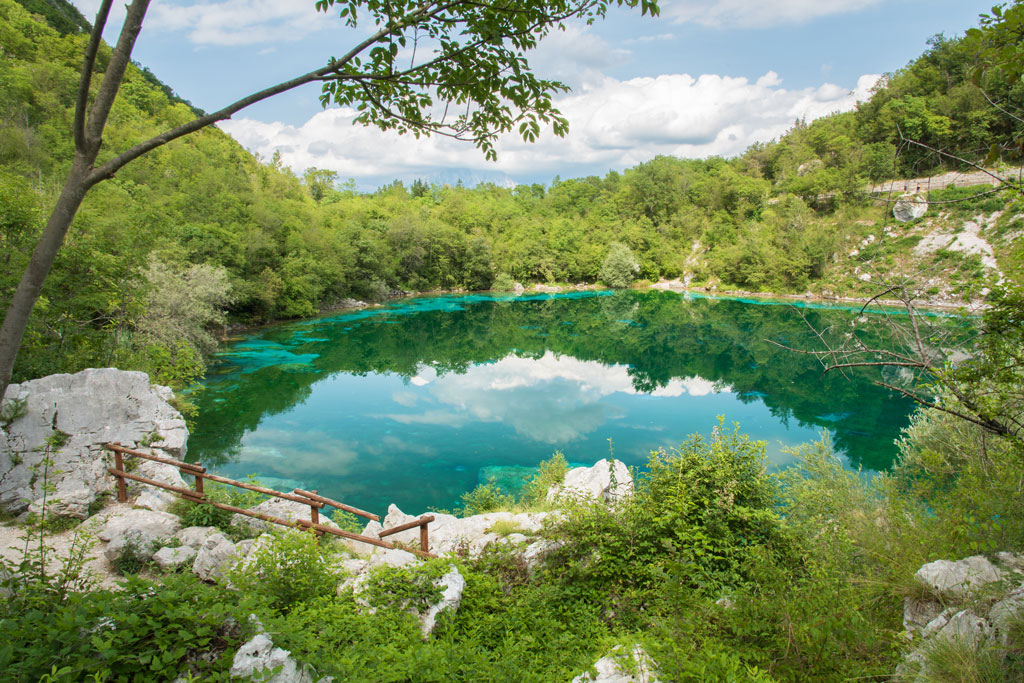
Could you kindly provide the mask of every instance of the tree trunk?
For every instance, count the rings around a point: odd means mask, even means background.
[[[88,178],[93,164],[84,155],[76,153],[71,170],[60,195],[9,305],[0,330],[0,401],[4,395],[10,382],[16,357],[33,308],[41,293],[42,288],[75,215],[90,185]]]

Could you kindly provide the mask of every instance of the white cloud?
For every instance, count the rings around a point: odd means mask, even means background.
[[[192,2],[154,4],[146,20],[147,28],[165,31],[180,31],[185,33],[189,42],[200,45],[248,45],[262,43],[294,42],[326,27],[339,25],[337,18],[316,10],[312,0],[199,0]]]
[[[471,422],[500,422],[510,426],[521,435],[539,442],[557,444],[569,442],[598,429],[607,422],[622,417],[620,410],[614,404],[601,400],[614,394],[638,394],[627,365],[608,365],[595,361],[585,361],[547,351],[539,360],[511,355],[492,363],[473,366],[467,372],[440,376],[426,365],[411,382],[424,389],[435,404],[419,413],[397,413],[384,416],[403,424],[422,424],[461,427]],[[649,395],[658,397],[703,396],[732,390],[699,377],[675,378]]]
[[[250,149],[266,157],[280,150],[284,162],[298,172],[313,166],[337,171],[342,178],[355,177],[361,187],[374,187],[395,178],[409,180],[449,169],[465,169],[488,173],[501,172],[524,182],[557,174],[569,177],[626,168],[661,154],[692,158],[739,155],[752,143],[779,137],[799,118],[810,120],[838,111],[851,110],[857,101],[866,99],[879,76],[862,75],[853,91],[828,82],[816,88],[786,90],[777,73],[769,71],[757,80],[706,74],[695,78],[685,73],[621,80],[603,76],[583,85],[578,92],[558,99],[557,105],[570,121],[570,134],[562,140],[546,132],[536,144],[525,143],[512,134],[499,139],[497,163],[486,162],[472,145],[437,137],[416,139],[352,125],[356,112],[345,107],[318,112],[301,126],[242,119],[224,122],[221,127]]]
[[[663,0],[661,4],[661,15],[678,23],[695,23],[707,26],[731,28],[765,28],[782,24],[800,24],[821,17],[837,14],[856,12],[880,4],[883,0],[777,0],[771,3],[760,0]]]

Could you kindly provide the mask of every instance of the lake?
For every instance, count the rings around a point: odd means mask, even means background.
[[[461,494],[491,477],[510,486],[558,449],[571,463],[592,464],[610,453],[630,465],[644,465],[652,450],[677,446],[693,433],[709,434],[719,415],[765,443],[772,467],[784,467],[792,458],[783,449],[816,439],[828,428],[847,466],[881,471],[893,463],[895,440],[913,408],[911,402],[862,378],[823,377],[816,359],[781,349],[768,340],[799,347],[813,345],[807,322],[817,326],[847,320],[855,313],[838,308],[705,298],[676,292],[588,291],[552,295],[502,296],[476,295],[411,298],[378,307],[262,328],[222,346],[209,370],[204,391],[193,397],[200,410],[189,444],[189,456],[225,476],[241,478],[251,474],[280,491],[300,487],[382,514],[392,501],[409,513],[457,506]]]

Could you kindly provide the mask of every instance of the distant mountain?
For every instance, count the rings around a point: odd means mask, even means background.
[[[71,33],[78,33],[91,31],[91,25],[75,6],[65,0],[16,0],[31,13],[43,16],[49,25],[63,35]]]

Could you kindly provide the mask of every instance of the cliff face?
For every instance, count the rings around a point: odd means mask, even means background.
[[[173,393],[166,387],[151,385],[146,373],[106,369],[87,369],[73,375],[59,374],[10,386],[4,402],[0,433],[0,508],[14,514],[40,507],[44,492],[44,480],[54,487],[48,497],[52,514],[85,518],[89,507],[100,493],[114,489],[114,479],[105,470],[112,462],[111,453],[103,448],[104,443],[117,442],[129,447],[146,445],[177,459],[185,455],[188,432],[182,415],[168,403]],[[44,465],[48,455],[51,464]]]

